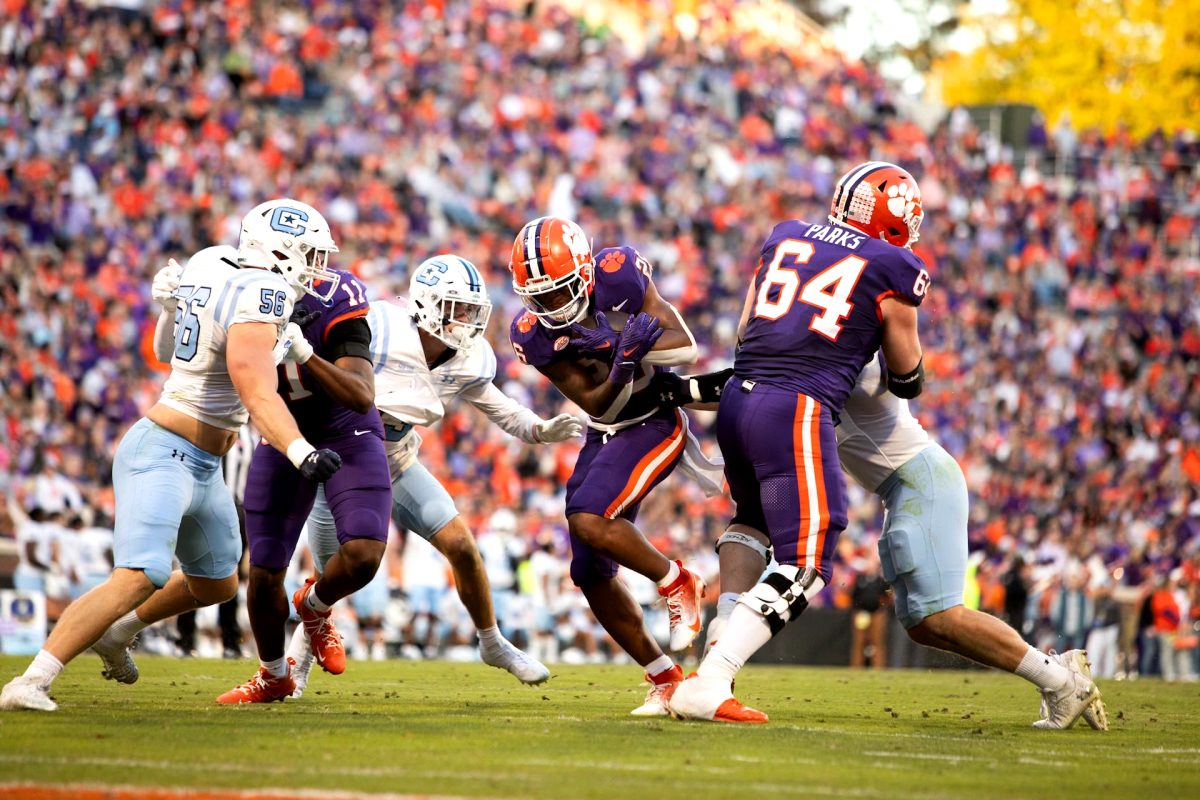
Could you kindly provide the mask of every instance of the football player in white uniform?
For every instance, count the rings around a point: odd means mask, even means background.
[[[886,516],[878,547],[883,575],[894,590],[896,615],[914,641],[966,657],[979,663],[1016,674],[1037,685],[1043,697],[1043,718],[1033,724],[1041,729],[1069,729],[1082,715],[1092,728],[1107,729],[1105,710],[1083,650],[1047,655],[1029,645],[1001,619],[963,606],[963,591],[967,562],[968,495],[964,476],[956,461],[930,437],[909,409],[908,401],[891,394],[878,357],[865,365],[846,404],[837,428],[838,454],[844,471],[884,501]],[[717,618],[710,623],[707,646],[717,639],[739,593],[754,586],[770,558],[765,536],[742,525],[725,533],[718,542],[723,590]]]
[[[393,515],[398,525],[426,539],[448,559],[454,573],[456,588],[478,631],[483,662],[508,671],[526,684],[542,683],[550,676],[546,667],[511,644],[498,630],[487,574],[474,539],[447,490],[417,459],[421,440],[414,426],[431,426],[443,417],[446,403],[461,396],[507,433],[530,444],[560,442],[582,434],[582,422],[567,413],[546,421],[502,392],[495,384],[497,358],[484,336],[491,309],[481,275],[471,262],[454,254],[429,258],[413,271],[408,299],[372,302],[368,320],[372,330],[372,358],[376,375],[376,405],[382,414],[393,489]],[[310,545],[319,569],[335,551],[338,544],[328,506],[320,495],[309,521]],[[304,691],[312,658],[301,627],[296,630],[288,654],[296,659],[296,697]]]
[[[276,390],[276,364],[284,351],[279,346],[298,290],[313,291],[314,281],[325,279],[327,255],[337,249],[321,214],[306,204],[284,199],[261,204],[244,217],[238,249],[222,245],[197,252],[182,270],[173,262],[156,276],[152,295],[163,308],[156,330],[155,353],[172,367],[159,401],[121,438],[112,469],[117,508],[114,542],[114,569],[107,580],[71,604],[26,672],[8,683],[0,694],[0,709],[56,710],[48,690],[64,665],[94,644],[105,665],[105,676],[126,684],[136,681],[138,672],[124,645],[105,649],[102,634],[125,642],[146,625],[190,609],[225,601],[236,592],[241,540],[233,498],[222,480],[221,457],[231,447],[250,412],[263,436],[309,478],[323,481],[341,466],[336,452],[316,449],[304,439]],[[183,569],[172,573],[172,557],[178,557]]]

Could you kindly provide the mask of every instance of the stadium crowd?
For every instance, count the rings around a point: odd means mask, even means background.
[[[61,600],[86,587],[112,515],[111,460],[119,435],[155,399],[164,374],[151,354],[150,278],[163,263],[214,243],[233,243],[244,210],[266,197],[291,195],[318,206],[335,226],[341,261],[384,297],[404,292],[409,268],[435,252],[457,251],[483,269],[494,305],[491,330],[503,389],[546,416],[570,408],[543,378],[517,362],[506,343],[508,322],[519,308],[506,271],[511,238],[525,220],[548,212],[576,219],[599,246],[629,242],[655,266],[658,289],[682,311],[700,341],[704,369],[730,364],[742,299],[762,238],[780,218],[823,219],[834,182],[846,165],[873,158],[902,163],[920,179],[926,216],[917,248],[935,284],[920,316],[931,386],[915,405],[919,418],[964,467],[972,500],[970,602],[1007,618],[1031,640],[1061,649],[1088,643],[1099,676],[1136,672],[1195,677],[1200,584],[1200,141],[1191,133],[1163,133],[1146,140],[1035,124],[1023,149],[1004,146],[957,110],[927,133],[903,113],[893,91],[873,70],[817,46],[787,52],[736,24],[729,2],[718,5],[695,39],[664,29],[638,54],[604,30],[589,30],[551,3],[290,1],[266,14],[255,3],[168,0],[148,12],[75,3],[8,1],[0,25],[0,370],[4,387],[0,439],[0,536],[16,539],[24,573],[48,575]],[[561,492],[578,447],[532,448],[508,438],[472,411],[458,409],[427,437],[421,458],[451,491],[482,544],[504,619],[545,657],[605,658],[604,636],[569,583]],[[642,529],[716,578],[712,544],[728,519],[729,503],[673,478],[643,506]],[[447,649],[468,635],[436,563],[394,541],[385,582],[408,598],[432,583],[442,612],[437,626],[415,613],[384,620],[398,644]],[[870,571],[882,512],[872,496],[853,486],[851,518],[828,603],[849,608],[856,573]],[[86,531],[89,557],[70,556]],[[696,414],[696,429],[709,433],[712,415]]]

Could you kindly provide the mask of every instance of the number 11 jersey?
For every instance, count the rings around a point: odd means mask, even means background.
[[[832,223],[813,224],[798,219],[779,223],[764,243],[754,281],[750,316],[735,359],[736,378],[778,386],[810,396],[832,410],[842,409],[864,365],[878,350],[882,337],[881,302],[890,295],[919,306],[927,292],[929,277],[920,258],[908,250],[869,237],[852,228]]]

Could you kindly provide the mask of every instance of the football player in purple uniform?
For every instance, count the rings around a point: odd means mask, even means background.
[[[845,486],[838,457],[834,424],[864,365],[882,347],[888,366],[888,388],[900,397],[916,397],[923,382],[922,354],[917,329],[917,313],[930,279],[920,259],[907,247],[916,241],[922,213],[916,182],[906,171],[885,162],[869,162],[854,168],[838,182],[829,222],[784,221],[767,238],[744,306],[733,377],[721,397],[716,426],[736,511],[727,535],[771,544],[778,566],[739,598],[719,639],[702,661],[697,674],[681,683],[669,698],[669,708],[676,717],[733,722],[767,722],[765,713],[743,706],[732,694],[732,680],[748,658],[804,609],[829,580],[837,540],[847,521]]]
[[[349,272],[333,270],[338,280],[325,287],[324,299],[308,296],[298,301],[286,333],[290,346],[279,369],[278,390],[307,437],[339,453],[342,468],[322,485],[335,520],[340,548],[329,560],[319,580],[309,579],[292,600],[308,635],[316,662],[333,675],[345,670],[345,651],[330,618],[330,606],[371,582],[385,553],[391,507],[391,485],[380,416],[374,405],[374,380],[366,287]],[[284,582],[286,570],[315,499],[319,483],[304,478],[272,448],[259,445],[252,461],[245,491],[246,528],[250,557],[248,610],[261,664],[253,678],[216,698],[219,704],[270,702],[287,698],[295,688],[285,649],[285,623],[289,615]]]
[[[511,324],[510,339],[518,358],[546,375],[562,393],[589,414],[587,439],[566,488],[566,512],[572,546],[571,577],[586,597],[595,616],[616,642],[645,669],[652,686],[645,704],[632,712],[641,716],[665,715],[664,693],[683,677],[680,669],[646,630],[639,606],[617,576],[619,564],[654,581],[668,604],[671,650],[684,650],[699,632],[703,580],[653,547],[634,524],[641,500],[683,460],[689,435],[687,417],[680,409],[661,407],[650,387],[651,377],[665,366],[691,363],[698,352],[692,335],[675,308],[660,297],[652,281],[650,265],[631,247],[604,248],[594,256],[584,232],[571,220],[545,216],[527,223],[515,239],[510,262],[514,289],[527,307]],[[608,315],[625,321],[619,330],[609,323]]]
[[[1092,728],[1107,730],[1106,712],[1083,650],[1046,654],[1034,649],[1001,620],[963,606],[963,581],[967,566],[968,495],[963,475],[955,460],[932,440],[909,411],[907,398],[913,396],[877,358],[871,358],[858,377],[852,392],[839,411],[838,452],[845,471],[884,500],[886,516],[878,547],[883,574],[894,590],[896,613],[912,639],[924,645],[946,650],[1027,679],[1042,691],[1043,717],[1033,727],[1044,729],[1068,729],[1082,716]],[[919,213],[920,193],[909,177],[899,178],[888,164],[858,167],[843,178],[831,209],[831,220],[844,226],[837,239],[859,232],[904,246],[915,242],[915,224],[907,241],[889,238],[909,225],[904,215]],[[709,625],[709,642],[719,641],[740,592],[754,586],[770,556],[768,547],[755,531],[729,531],[720,554],[723,592],[718,615]],[[744,331],[750,317],[749,308],[742,322]]]

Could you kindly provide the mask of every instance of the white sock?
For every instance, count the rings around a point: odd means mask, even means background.
[[[717,607],[717,617],[727,621],[737,603],[740,593],[734,592],[724,592],[719,595]]]
[[[671,585],[679,576],[681,572],[679,565],[676,561],[670,561],[668,571],[665,577],[657,582],[658,588],[665,588]]]
[[[22,676],[34,680],[44,689],[48,689],[53,681],[64,668],[63,663],[46,650],[41,649]]]
[[[104,636],[110,640],[120,642],[129,642],[139,633],[149,626],[137,616],[136,609],[129,612],[112,624]]]
[[[1030,647],[1015,671],[1015,674],[1029,681],[1042,689],[1059,690],[1068,682],[1070,673],[1068,669],[1046,654]]]
[[[675,666],[673,659],[668,654],[663,654],[643,667],[652,680],[663,673],[672,670]]]
[[[318,596],[315,585],[312,590],[307,595],[305,599],[306,605],[313,610],[322,614],[329,612],[331,606],[322,601]]]
[[[286,676],[289,670],[287,662],[286,655],[277,659],[270,661],[264,661],[260,660],[260,664],[268,673],[274,677],[279,678]]]
[[[773,637],[765,617],[743,604],[737,604],[730,615],[720,638],[700,664],[697,673],[700,677],[718,678],[729,683],[749,658]]]
[[[477,634],[479,639],[480,648],[489,652],[501,649],[506,641],[500,632],[497,624],[494,624],[487,628],[477,630]]]

